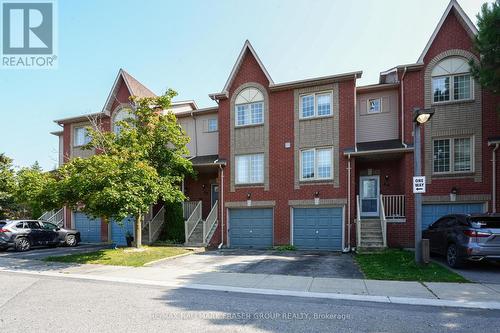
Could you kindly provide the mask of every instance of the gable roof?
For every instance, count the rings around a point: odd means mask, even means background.
[[[451,0],[447,7],[434,31],[425,47],[423,51],[418,59],[417,63],[423,63],[423,60],[433,42],[444,23],[446,19],[453,9],[457,15],[457,17],[462,24],[470,31],[467,32],[473,36],[477,34],[478,30],[474,24],[460,6],[456,0]]]
[[[245,55],[247,51],[251,53],[256,60],[260,68],[264,73],[267,79],[271,85],[275,83],[274,82],[271,77],[267,70],[261,61],[254,49],[249,40],[246,40],[233,67],[223,89],[221,93],[210,94],[211,97],[227,95],[229,94],[229,88],[235,77],[243,61]]]
[[[110,109],[113,103],[115,97],[118,91],[120,79],[122,79],[126,86],[131,96],[136,96],[141,98],[146,97],[156,97],[156,94],[153,92],[124,70],[125,69],[120,68],[107,99],[104,105],[102,112],[108,114],[112,111]]]

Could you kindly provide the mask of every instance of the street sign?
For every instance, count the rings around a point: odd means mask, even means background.
[[[413,178],[413,192],[414,194],[419,193],[425,193],[426,191],[426,183],[425,176],[416,176],[414,177]]]

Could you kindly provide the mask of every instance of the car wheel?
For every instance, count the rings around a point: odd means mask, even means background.
[[[459,268],[459,267],[463,266],[463,261],[458,255],[458,250],[456,245],[454,244],[450,244],[447,249],[446,256],[447,263],[449,267],[455,268]]]
[[[4,252],[7,251],[8,248],[0,248],[0,252]]]
[[[27,251],[30,250],[31,246],[31,243],[28,238],[24,237],[23,237],[15,240],[15,250],[21,252]]]
[[[73,247],[77,245],[78,244],[75,235],[67,235],[65,240],[65,244],[68,246]]]

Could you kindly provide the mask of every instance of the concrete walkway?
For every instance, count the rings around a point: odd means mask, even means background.
[[[125,283],[153,285],[177,288],[184,288],[228,291],[249,293],[352,300],[421,305],[492,309],[500,309],[500,284],[448,283],[429,283],[332,278],[294,276],[270,274],[231,273],[219,272],[200,272],[186,268],[175,270],[157,267],[133,267],[98,265],[84,265],[46,262],[24,259],[0,258],[0,271],[58,277],[110,281]]]

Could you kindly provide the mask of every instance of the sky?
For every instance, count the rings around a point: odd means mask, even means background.
[[[16,166],[29,166],[37,160],[44,169],[51,170],[57,166],[58,140],[48,132],[61,130],[52,120],[101,111],[119,69],[123,68],[158,95],[171,87],[179,93],[175,100],[195,100],[200,108],[215,105],[207,94],[221,91],[246,39],[250,41],[275,83],[361,70],[363,74],[357,85],[378,83],[378,73],[398,65],[416,62],[448,4],[448,0],[251,0],[57,0],[59,68],[47,70],[0,70],[0,150],[13,159]],[[483,0],[458,0],[463,9],[475,24]]]

